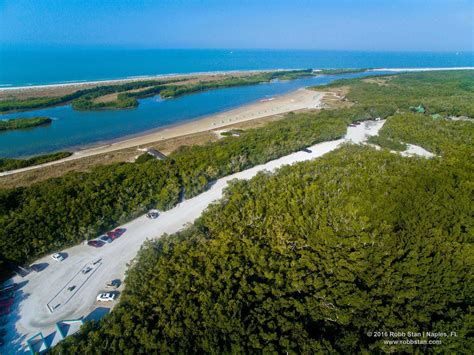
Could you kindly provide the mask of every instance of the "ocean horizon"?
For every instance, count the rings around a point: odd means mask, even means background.
[[[13,47],[0,48],[0,88],[13,87],[124,79],[147,76],[227,71],[290,69],[357,68],[418,68],[461,67],[474,66],[474,52],[388,52],[321,50],[280,50],[258,49],[138,49],[63,47],[59,48]]]

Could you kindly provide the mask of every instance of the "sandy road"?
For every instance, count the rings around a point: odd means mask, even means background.
[[[325,142],[309,147],[311,153],[300,151],[252,168],[220,179],[207,191],[191,199],[186,200],[170,210],[163,212],[155,221],[142,216],[119,227],[127,229],[123,235],[111,243],[99,248],[83,245],[78,245],[63,251],[69,256],[62,262],[56,262],[48,256],[36,261],[36,264],[48,264],[46,268],[40,272],[33,272],[24,278],[16,276],[13,281],[19,283],[26,283],[21,289],[16,301],[18,306],[17,314],[10,319],[6,342],[7,346],[0,348],[0,352],[8,354],[21,352],[26,339],[41,331],[46,336],[54,330],[55,323],[61,320],[78,318],[86,316],[92,312],[96,306],[96,297],[99,292],[105,290],[106,283],[117,278],[123,280],[127,265],[136,255],[142,244],[148,239],[160,237],[164,233],[173,233],[182,229],[185,224],[193,222],[206,208],[211,203],[221,198],[224,189],[231,179],[250,179],[263,170],[272,171],[282,166],[312,159],[319,157],[335,149],[345,142],[363,143],[369,135],[376,135],[385,122],[383,121],[365,123],[355,127],[349,127],[345,138],[333,141]],[[85,265],[92,265],[96,263],[101,263],[91,275],[81,280],[72,296],[67,295],[66,287],[78,282],[72,281]]]

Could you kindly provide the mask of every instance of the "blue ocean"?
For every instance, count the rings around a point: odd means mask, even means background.
[[[0,84],[4,86],[18,86],[113,79],[161,74],[239,70],[290,68],[360,68],[457,67],[474,65],[472,53],[394,53],[356,52],[229,50],[84,50],[47,50],[32,49],[19,51],[1,50]],[[74,150],[111,141],[195,119],[227,110],[271,96],[284,94],[302,87],[325,84],[338,79],[380,74],[366,71],[366,73],[311,77],[290,81],[274,81],[270,83],[208,91],[162,101],[159,96],[140,100],[138,108],[129,110],[115,110],[80,112],[73,110],[70,105],[10,114],[0,115],[0,119],[41,116],[51,117],[54,121],[50,125],[32,129],[0,132],[0,157],[23,157],[63,150]]]
[[[0,87],[17,86],[114,79],[150,75],[197,72],[286,68],[291,69],[314,68],[390,68],[457,67],[474,65],[474,52],[386,52],[336,51],[286,50],[229,50],[148,49],[108,49],[86,48],[52,48],[2,47],[0,51]]]

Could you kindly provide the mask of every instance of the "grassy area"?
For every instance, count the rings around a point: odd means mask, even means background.
[[[13,130],[31,128],[51,123],[53,121],[47,117],[34,117],[32,118],[18,118],[6,120],[0,120],[0,131],[9,130]]]
[[[423,107],[426,115],[438,114],[443,117],[454,116],[461,116],[474,117],[474,70],[464,70],[462,71],[428,72],[418,73],[406,73],[389,76],[390,80],[385,80],[383,85],[377,84],[376,79],[385,77],[371,77],[370,80],[352,79],[337,80],[327,85],[313,87],[312,90],[324,90],[328,88],[351,87],[347,95],[347,99],[355,103],[359,108],[376,110],[374,109],[396,110],[400,112],[411,112],[410,107]]]
[[[62,159],[71,155],[71,152],[57,152],[55,153],[42,155],[26,159],[1,158],[0,159],[0,172],[8,171],[27,167],[41,164],[57,160]]]

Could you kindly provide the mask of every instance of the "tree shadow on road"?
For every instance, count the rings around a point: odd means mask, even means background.
[[[110,308],[104,307],[99,307],[95,309],[91,312],[91,313],[84,318],[84,321],[89,321],[93,320],[97,321],[104,317],[106,314],[110,313]]]
[[[21,317],[19,311],[20,303],[30,296],[28,293],[24,293],[21,289],[23,287],[29,282],[24,280],[23,282],[19,283],[15,292],[15,296],[14,302],[7,317],[7,323],[3,326],[7,332],[4,338],[4,345],[0,349],[0,354],[19,354],[26,353],[26,349],[22,346],[26,339],[26,335],[21,335],[17,332],[16,327],[17,322],[19,321]]]

